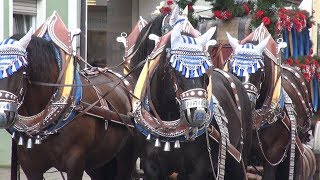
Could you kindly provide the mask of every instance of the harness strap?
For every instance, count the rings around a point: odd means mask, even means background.
[[[287,66],[283,66],[283,69],[288,71],[293,74],[296,79],[301,86],[303,91],[304,92],[306,96],[301,96],[303,95],[299,93],[297,87],[293,87],[295,91],[299,97],[300,98],[300,102],[302,102],[302,104],[306,111],[307,116],[310,117],[312,114],[312,108],[308,96],[309,98],[309,92],[307,87],[306,84],[302,78],[303,76],[296,71],[292,68]],[[293,82],[289,80],[289,78],[283,75],[282,76],[287,80],[291,86],[294,86]],[[304,102],[306,103],[303,103]]]
[[[91,109],[96,106],[97,103],[100,102],[101,102],[101,100],[106,98],[115,88],[123,82],[121,79],[111,88],[111,89],[102,95],[98,96],[98,100],[97,100],[90,105],[88,106],[86,106],[86,108],[74,117],[74,119],[81,116],[85,114]],[[123,121],[131,135],[133,136],[134,134],[133,132],[128,126],[125,122],[126,122],[124,119]],[[111,112],[116,113],[118,117],[118,118],[122,119],[122,116],[115,110],[117,112],[110,111]],[[104,112],[105,116],[107,116],[107,111],[107,110],[105,107],[104,110],[106,110],[106,112]],[[108,111],[109,113],[109,109]],[[117,119],[116,117],[115,119]]]
[[[239,163],[241,160],[241,154],[232,144],[228,143],[227,150],[230,155],[232,155]],[[219,131],[213,126],[211,125],[209,129],[210,134],[209,135],[215,142],[219,143],[221,139],[221,135]]]
[[[119,124],[126,125],[131,128],[134,128],[132,121],[132,117],[131,116],[115,112],[111,110],[99,107],[100,106],[94,106],[91,108],[86,112],[85,113],[92,116],[99,116],[104,119],[106,120],[110,120],[111,121]],[[83,101],[81,101],[79,105],[76,108],[78,111],[82,113],[83,112],[83,108],[85,109],[90,106],[91,106],[91,104]]]
[[[242,119],[240,115],[241,107],[239,98],[237,89],[236,88],[236,83],[235,85],[234,81],[229,74],[224,71],[217,68],[215,68],[214,71],[216,71],[223,75],[229,82],[232,89],[235,101],[236,104],[238,109],[237,113],[239,117],[241,126],[242,129]]]
[[[219,44],[216,50],[214,57],[212,59],[213,64],[215,62],[217,62],[216,66],[217,65],[216,69],[217,68],[222,68],[223,63],[224,65],[224,60],[222,51],[223,45],[221,44]]]
[[[146,88],[149,100],[148,98],[148,100],[150,107],[152,111],[156,117],[157,118],[157,122],[159,123],[161,127],[163,127],[167,129],[171,127],[170,126],[166,126],[163,122],[163,121],[160,117],[156,110],[154,105],[150,96],[151,96],[151,92],[150,91],[151,87],[150,86],[150,82],[151,74],[158,64],[159,59],[160,61],[160,56],[157,56],[153,63],[153,66],[148,69],[147,74],[147,81],[145,81],[144,86]],[[147,63],[148,63],[150,62],[148,60]],[[148,65],[149,68],[149,63]],[[150,70],[151,68],[151,72]]]

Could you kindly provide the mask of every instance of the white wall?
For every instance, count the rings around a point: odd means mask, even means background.
[[[4,38],[4,14],[3,16],[4,8],[4,0],[0,0],[0,13],[1,11],[0,16],[0,43]]]
[[[46,0],[37,0],[37,10],[36,25],[35,30],[39,28],[43,23],[44,21],[45,23],[46,17]]]
[[[159,5],[162,0],[139,0],[139,16],[141,16],[147,20],[148,22],[151,18],[151,14],[155,9],[156,11],[156,6],[160,6]]]

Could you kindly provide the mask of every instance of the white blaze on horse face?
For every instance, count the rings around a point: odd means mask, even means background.
[[[239,47],[240,47],[240,45],[237,39],[232,37],[228,32],[226,32],[229,42],[232,47],[234,51]]]
[[[216,27],[211,27],[206,33],[194,39],[196,40],[194,41],[198,42],[196,43],[202,45],[202,47],[206,47],[207,45],[207,44],[214,34],[216,30]]]
[[[265,48],[268,43],[269,39],[270,39],[271,35],[267,35],[269,36],[262,41],[255,47],[256,49],[260,54],[261,56]]]
[[[26,49],[28,45],[31,40],[31,38],[33,34],[34,30],[33,27],[31,27],[27,34],[17,42],[20,42],[18,43],[22,48]]]

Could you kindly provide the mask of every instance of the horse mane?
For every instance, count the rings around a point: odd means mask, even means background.
[[[130,62],[130,66],[132,70],[135,66],[136,66],[142,61],[151,53],[155,46],[154,41],[153,41],[148,38],[149,34],[156,34],[157,36],[161,36],[162,34],[162,22],[165,16],[163,15],[159,15],[161,16],[158,16],[147,24],[141,31],[136,41],[133,51],[134,52],[136,51]],[[142,69],[142,67],[137,69],[133,71],[134,77],[138,77]]]
[[[274,79],[274,63],[264,52],[263,54],[265,67],[264,68],[265,75],[264,80],[261,86],[260,93],[260,97],[258,98],[256,103],[257,107],[258,108],[262,108],[262,106],[266,103],[270,103],[274,86],[273,84],[275,80]]]
[[[55,47],[54,43],[52,41],[48,41],[42,38],[37,37],[33,35],[31,40],[27,48],[28,74],[31,80],[35,81],[46,82],[52,82],[53,78],[51,73],[53,69],[52,67],[57,67],[58,65],[55,59],[54,47]],[[11,37],[12,38],[18,40],[22,38],[25,34],[16,34]],[[57,75],[59,70],[60,69],[55,68],[58,70],[56,73]]]

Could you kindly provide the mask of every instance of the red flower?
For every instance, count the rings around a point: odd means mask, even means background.
[[[162,7],[160,10],[161,13],[165,15],[168,14],[170,14],[172,10],[171,9],[170,7]]]
[[[231,18],[232,16],[232,14],[230,10],[225,10],[227,11],[224,11],[223,15],[224,13],[224,19],[226,20]]]
[[[214,10],[214,16],[220,19],[222,19],[222,12],[220,10],[216,10],[215,12]]]
[[[263,17],[262,21],[266,27],[267,26],[271,23],[271,21],[269,17]]]
[[[172,5],[173,3],[173,1],[171,0],[167,0],[167,5]]]
[[[311,61],[309,61],[311,60],[307,58],[306,60],[305,58],[305,64],[308,65],[309,65]]]
[[[193,6],[192,5],[188,5],[188,10],[193,11]]]
[[[279,12],[283,13],[287,13],[287,9],[283,8],[281,8],[280,7]]]
[[[242,5],[244,9],[245,13],[245,14],[249,14],[250,13],[250,9],[247,3],[243,3]]]
[[[288,58],[286,62],[286,64],[291,65],[294,63],[293,59],[292,58]]]
[[[263,10],[259,10],[256,12],[256,16],[259,18],[262,18],[264,14],[264,11]]]
[[[313,53],[313,49],[311,47],[310,51],[310,55],[314,54]]]

